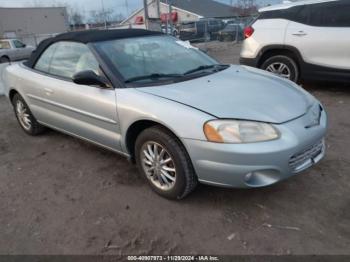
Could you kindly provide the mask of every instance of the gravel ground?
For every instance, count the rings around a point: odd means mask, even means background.
[[[283,254],[350,254],[350,117],[350,87],[334,84],[325,85],[312,84],[304,87],[323,102],[329,114],[330,128],[327,140],[328,153],[325,159],[317,166],[295,177],[271,187],[253,190],[223,189],[200,185],[195,192],[181,202],[168,201],[153,193],[134,167],[122,157],[71,137],[52,131],[38,137],[29,137],[19,128],[12,111],[4,97],[0,97],[0,254]],[[208,52],[225,63],[237,61],[239,46],[223,43],[209,45]]]

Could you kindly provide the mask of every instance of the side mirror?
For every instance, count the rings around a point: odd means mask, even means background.
[[[22,48],[26,48],[28,46],[25,44],[23,44]]]
[[[103,87],[107,87],[108,85],[108,81],[106,78],[99,76],[94,72],[90,70],[86,70],[88,71],[83,71],[76,73],[73,77],[73,82],[79,85],[89,85],[94,86],[92,85]]]

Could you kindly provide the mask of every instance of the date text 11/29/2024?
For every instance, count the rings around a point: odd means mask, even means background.
[[[209,256],[206,255],[202,256],[128,256],[127,259],[129,261],[220,261],[219,257],[215,256]]]

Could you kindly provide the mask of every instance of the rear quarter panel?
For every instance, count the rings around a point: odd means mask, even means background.
[[[19,86],[16,84],[19,76],[15,73],[18,69],[18,65],[16,64],[14,65],[7,65],[9,66],[0,65],[3,67],[2,70],[2,79],[3,83],[4,91],[5,96],[9,98],[9,92],[13,89],[17,89],[14,87]]]
[[[17,63],[6,67],[3,73],[3,77],[5,89],[5,94],[8,98],[11,90],[14,90],[20,94],[29,106],[31,105],[31,101],[27,95],[29,91],[29,87],[28,83],[30,83],[33,81],[40,81],[37,76],[40,74],[35,73],[28,69],[21,63]],[[31,93],[35,92],[39,92],[39,90],[30,90]]]
[[[283,19],[262,19],[257,21],[251,26],[254,28],[254,32],[252,36],[244,40],[241,52],[241,57],[246,58],[253,58],[257,57],[262,48],[268,45],[282,45],[285,43],[285,39],[286,29],[290,21]]]

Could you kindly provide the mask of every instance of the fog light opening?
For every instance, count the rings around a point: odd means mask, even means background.
[[[244,179],[247,186],[252,187],[262,187],[266,186],[271,185],[277,182],[281,179],[280,177],[280,173],[276,170],[263,170],[259,171],[256,171],[246,174]]]
[[[246,174],[245,178],[245,182],[249,182],[252,178],[253,177],[253,173],[250,173]]]

